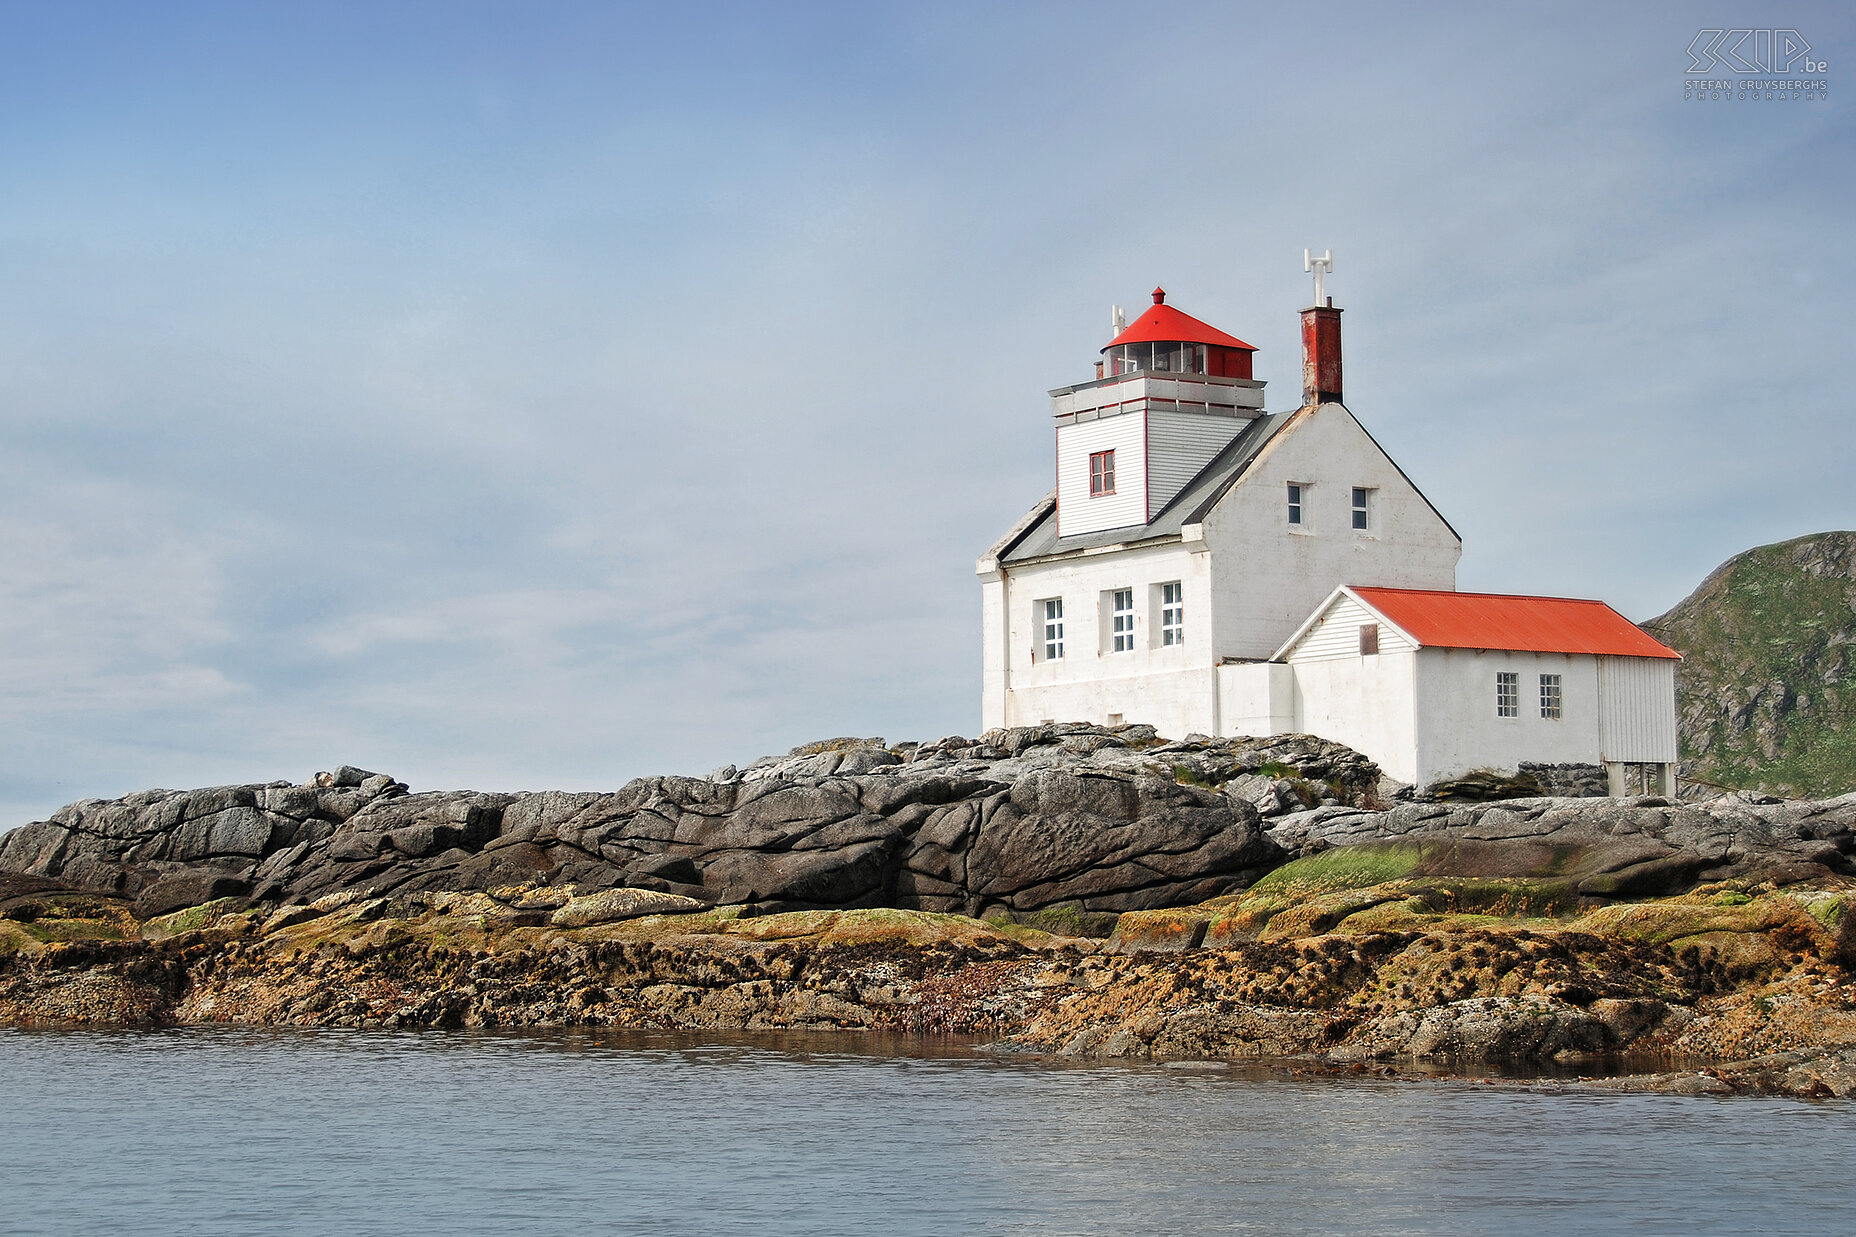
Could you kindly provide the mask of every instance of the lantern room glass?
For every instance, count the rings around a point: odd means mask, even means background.
[[[1110,349],[1108,371],[1110,376],[1141,372],[1205,374],[1208,350],[1204,344],[1162,341],[1120,345]]]

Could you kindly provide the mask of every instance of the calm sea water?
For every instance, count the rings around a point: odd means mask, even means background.
[[[664,1036],[330,1033],[183,1030],[158,1032],[0,1032],[0,1231],[9,1234],[750,1234],[1171,1233],[1856,1232],[1851,1153],[1856,1105],[1776,1100],[1561,1094],[1450,1083],[1308,1081],[1210,1068],[1062,1067],[988,1058],[952,1044],[791,1037],[721,1042]]]

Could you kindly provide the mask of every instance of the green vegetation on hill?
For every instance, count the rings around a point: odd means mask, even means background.
[[[1852,642],[1856,640],[1856,532],[1828,532],[1749,550],[1721,565],[1681,604],[1643,626],[1685,656],[1677,672],[1680,739],[1687,776],[1719,785],[1803,796],[1833,796],[1856,788],[1856,680],[1851,673]]]

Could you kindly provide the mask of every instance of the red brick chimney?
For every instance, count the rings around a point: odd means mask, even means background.
[[[1304,405],[1342,401],[1342,368],[1340,330],[1340,316],[1343,311],[1332,306],[1332,297],[1327,297],[1324,305],[1313,306],[1302,311]]]

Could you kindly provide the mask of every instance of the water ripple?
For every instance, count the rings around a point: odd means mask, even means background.
[[[787,1036],[704,1039],[669,1035],[192,1031],[0,1033],[0,1233],[275,1234],[909,1234],[1691,1232],[1847,1233],[1856,1228],[1856,1198],[1843,1157],[1856,1124],[1851,1105],[1776,1100],[1548,1093],[1436,1083],[1298,1080],[1234,1070],[1050,1065],[983,1057],[963,1043]]]

